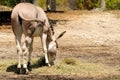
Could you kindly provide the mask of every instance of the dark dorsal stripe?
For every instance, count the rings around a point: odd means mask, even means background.
[[[54,28],[52,24],[52,21],[48,18],[50,26],[50,28],[52,32],[53,36],[54,34]]]
[[[50,23],[50,27],[52,31],[53,36],[54,34],[54,29],[52,25]]]

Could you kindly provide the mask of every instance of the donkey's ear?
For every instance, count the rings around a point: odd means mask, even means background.
[[[57,40],[63,36],[66,32],[66,31],[62,32],[56,39]]]

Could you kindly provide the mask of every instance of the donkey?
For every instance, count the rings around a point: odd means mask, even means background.
[[[21,68],[21,56],[23,59],[23,68],[25,71],[25,73],[28,73],[29,72],[28,68],[30,63],[31,58],[31,54],[33,50],[33,41],[34,37],[39,36],[41,39],[43,50],[43,51],[45,55],[45,63],[49,66],[51,66],[53,63],[54,62],[57,51],[57,49],[56,49],[58,45],[57,43],[57,39],[58,39],[63,36],[63,34],[67,31],[62,32],[56,39],[54,35],[54,30],[50,23],[49,22],[48,18],[42,8],[32,5],[34,4],[26,3],[20,3],[18,4],[14,7],[12,11],[11,18],[12,29],[15,36],[16,45],[17,45],[18,62],[17,69],[18,67],[20,73]],[[22,48],[21,44],[21,40],[22,32],[25,36],[25,40]]]

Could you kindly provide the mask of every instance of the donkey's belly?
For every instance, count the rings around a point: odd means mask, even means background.
[[[33,34],[34,37],[41,36],[42,34],[42,27],[37,27],[34,33]]]

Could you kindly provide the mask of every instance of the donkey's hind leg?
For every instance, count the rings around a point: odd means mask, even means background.
[[[21,67],[21,60],[20,60],[22,53],[21,42],[22,30],[21,23],[20,25],[18,17],[15,18],[14,16],[15,16],[14,14],[11,18],[12,28],[13,32],[15,36],[15,39],[17,48],[18,62],[17,69],[18,67],[19,72],[17,73],[21,73],[21,69],[20,71]]]

